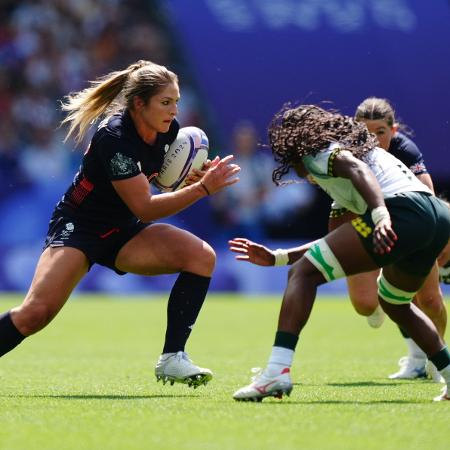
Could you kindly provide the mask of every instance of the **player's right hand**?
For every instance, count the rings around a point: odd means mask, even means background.
[[[234,159],[233,155],[229,155],[221,159],[217,155],[211,162],[208,168],[202,178],[202,182],[207,188],[209,193],[212,194],[218,192],[224,188],[238,182],[240,179],[236,176],[241,169],[237,164],[230,163]]]

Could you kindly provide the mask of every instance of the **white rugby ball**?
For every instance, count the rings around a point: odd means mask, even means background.
[[[175,191],[185,186],[185,180],[187,176],[192,169],[201,169],[208,157],[209,145],[209,141],[205,133],[199,128],[192,126],[180,129],[176,138],[169,147],[165,155],[163,164],[160,171],[154,180],[156,187],[163,192],[170,192]]]

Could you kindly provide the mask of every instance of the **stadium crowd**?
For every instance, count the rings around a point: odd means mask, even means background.
[[[23,187],[68,177],[79,163],[79,154],[71,151],[74,143],[68,143],[66,149],[62,144],[62,130],[57,129],[61,114],[58,103],[67,93],[81,88],[86,81],[138,59],[147,58],[164,65],[177,66],[177,60],[165,34],[164,28],[158,21],[151,1],[133,0],[26,0],[20,2],[10,1],[2,2],[0,21],[0,112],[2,119],[0,126],[0,172],[3,188],[0,192],[0,199]],[[196,120],[194,91],[185,85],[186,98],[180,113],[180,120],[191,123]]]

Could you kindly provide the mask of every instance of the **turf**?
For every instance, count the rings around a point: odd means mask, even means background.
[[[188,349],[194,361],[213,370],[216,376],[209,385],[193,390],[184,385],[164,386],[154,380],[153,369],[162,345],[165,325],[165,302],[163,296],[153,299],[80,296],[69,301],[55,321],[44,330],[0,360],[0,450],[67,449],[297,449],[449,449],[450,404],[431,402],[441,387],[428,381],[389,381],[385,376],[396,369],[397,360],[406,350],[393,323],[386,322],[380,330],[370,329],[362,318],[356,315],[347,301],[319,297],[309,323],[300,338],[293,371],[295,386],[290,398],[265,400],[259,404],[237,403],[231,397],[233,391],[249,381],[251,367],[265,365],[272,344],[279,307],[279,298],[246,299],[231,295],[210,296],[194,329]],[[5,310],[19,300],[4,296],[0,300],[0,310]]]

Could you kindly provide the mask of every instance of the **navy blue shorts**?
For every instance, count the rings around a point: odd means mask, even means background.
[[[47,236],[45,241],[44,248],[70,247],[78,249],[84,253],[89,261],[89,270],[93,264],[99,264],[107,267],[122,275],[126,273],[115,268],[115,261],[118,253],[123,246],[138,233],[151,224],[138,221],[122,227],[115,227],[107,226],[103,229],[97,225],[94,227],[90,226],[84,222],[73,218],[59,215],[54,215],[50,221]]]

